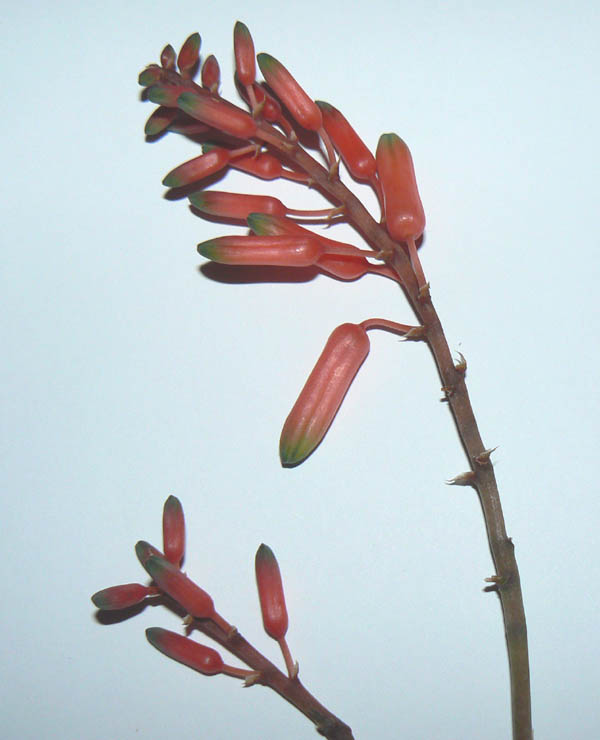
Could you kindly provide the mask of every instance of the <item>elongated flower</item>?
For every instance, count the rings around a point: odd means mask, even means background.
[[[177,106],[191,117],[234,137],[245,139],[251,138],[256,133],[257,125],[253,118],[248,113],[220,98],[197,92],[183,92],[177,100]]]
[[[376,173],[376,163],[375,158],[341,112],[326,102],[315,101],[321,111],[323,119],[323,126],[352,176],[359,180],[370,180]]]
[[[146,570],[158,587],[181,605],[189,615],[199,618],[212,618],[214,611],[213,599],[174,565],[164,558],[156,555],[151,555],[143,564]]]
[[[246,25],[238,20],[234,27],[234,52],[237,76],[241,84],[246,87],[252,85],[255,80],[255,52],[252,37]]]
[[[228,236],[216,238],[202,243],[198,245],[198,252],[207,259],[224,264],[237,265],[250,265],[304,267],[313,265],[324,252],[317,240],[303,235],[297,235],[267,236]]]
[[[177,633],[156,627],[146,629],[146,636],[148,640],[154,647],[167,656],[205,675],[213,675],[221,673],[248,680],[257,676],[254,672],[226,665],[218,652],[210,647],[203,645]]]
[[[177,60],[177,64],[183,76],[191,76],[191,73],[198,61],[201,42],[200,34],[196,32],[190,35],[181,47]]]
[[[152,64],[145,69],[139,74],[138,81],[139,85],[144,87],[148,87],[156,83],[160,80],[163,73],[162,69],[158,65]]]
[[[377,171],[384,197],[385,225],[390,236],[397,241],[416,240],[425,230],[425,215],[418,191],[412,158],[408,147],[400,137],[393,133],[380,136],[376,152]]]
[[[264,628],[268,635],[278,641],[285,636],[288,628],[288,616],[285,601],[282,580],[279,567],[273,551],[266,544],[261,544],[256,554],[255,561],[255,570],[257,586]]]
[[[302,88],[286,68],[274,57],[265,53],[260,53],[257,57],[258,64],[267,83],[283,103],[297,122],[306,129],[317,131],[322,128],[323,123],[320,109]]]
[[[203,87],[208,89],[212,94],[217,94],[220,82],[220,70],[218,62],[214,55],[209,55],[204,61],[201,72],[201,80]]]
[[[322,353],[284,424],[280,441],[280,457],[283,465],[290,466],[297,465],[310,455],[323,439],[337,412],[356,374],[369,352],[370,342],[364,329],[358,325],[347,323],[336,328],[330,336]]]
[[[242,194],[212,190],[208,191],[199,191],[188,196],[193,206],[202,212],[215,217],[246,221],[250,214],[258,212],[270,214],[285,215],[287,210],[283,203],[275,197],[255,194]]]
[[[167,174],[163,180],[163,184],[168,187],[181,187],[197,181],[215,173],[223,169],[229,164],[230,158],[230,151],[220,147],[215,147],[208,152],[180,165]]]
[[[144,133],[148,136],[155,136],[166,130],[173,122],[178,114],[177,108],[168,108],[170,107],[158,106],[151,115],[146,122],[144,129]]]
[[[178,567],[180,566],[184,555],[185,547],[185,521],[182,506],[179,500],[174,496],[169,496],[164,505],[163,512],[163,546],[165,558]]]
[[[148,595],[154,595],[158,593],[158,589],[150,586],[146,586],[136,583],[130,583],[107,588],[97,592],[91,597],[92,602],[100,610],[117,610],[126,608],[137,604],[143,601]]]
[[[221,672],[224,664],[222,658],[216,650],[198,643],[188,638],[174,632],[160,628],[154,627],[146,630],[146,636],[149,642],[162,653],[206,675],[214,675]]]

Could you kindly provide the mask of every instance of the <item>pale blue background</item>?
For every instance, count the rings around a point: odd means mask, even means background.
[[[492,447],[509,531],[516,544],[529,623],[536,739],[552,740],[599,738],[598,535],[598,256],[600,15],[597,2],[319,2],[246,4],[235,2],[104,2],[94,9],[80,3],[16,3],[4,11],[3,38],[2,421],[3,687],[2,737],[7,739],[206,738],[213,740],[315,737],[311,724],[265,688],[243,689],[228,677],[205,678],[168,661],[145,643],[144,628],[155,625],[179,630],[178,618],[160,607],[112,627],[97,624],[89,595],[103,586],[144,578],[132,551],[139,537],[160,544],[160,511],[171,492],[183,501],[189,526],[188,572],[212,594],[220,611],[265,653],[278,660],[276,646],[262,632],[254,584],[253,554],[262,540],[276,551],[285,579],[290,617],[289,643],[307,687],[354,728],[356,738],[505,739],[510,737],[506,657],[497,598],[481,591],[492,570],[480,509],[473,491],[443,485],[466,466],[426,348],[374,333],[369,357],[321,449],[297,470],[281,470],[276,453],[281,425],[331,330],[340,323],[379,315],[410,323],[412,315],[391,282],[372,277],[350,285],[320,277],[306,284],[219,285],[200,274],[196,243],[228,230],[192,217],[185,203],[164,200],[161,179],[172,167],[197,153],[192,144],[172,137],[150,146],[141,133],[151,107],[138,102],[137,74],[169,41],[178,47],[191,31],[201,31],[204,54],[216,53],[223,69],[223,93],[232,94],[231,28],[238,17],[250,26],[258,48],[283,60],[311,94],[339,106],[373,148],[381,131],[398,131],[412,149],[429,225],[422,258],[451,347],[467,356],[469,386],[485,442]],[[276,193],[291,206],[321,202],[316,193],[294,186],[253,182],[257,190]],[[242,177],[225,181],[233,191],[251,187]]]

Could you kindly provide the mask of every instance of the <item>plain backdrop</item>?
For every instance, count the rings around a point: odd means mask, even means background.
[[[410,324],[414,317],[393,282],[372,276],[351,284],[326,278],[240,283],[202,271],[195,244],[233,228],[201,221],[182,200],[168,201],[160,180],[170,169],[200,152],[194,144],[172,134],[153,144],[144,142],[143,125],[153,106],[140,103],[137,75],[169,41],[177,48],[193,30],[202,34],[202,55],[217,54],[223,72],[222,94],[232,97],[232,27],[238,18],[250,27],[257,47],[282,60],[311,95],[338,106],[373,149],[381,132],[396,131],[411,147],[428,224],[421,256],[451,348],[467,358],[469,389],[485,443],[492,448],[509,534],[515,541],[529,626],[535,735],[541,740],[599,738],[598,538],[600,502],[595,463],[598,457],[599,104],[600,10],[595,2],[337,2],[109,2],[21,2],[6,8],[1,28],[3,61],[1,362],[2,424],[2,737],[8,740],[200,738],[254,740],[315,737],[311,724],[272,692],[221,676],[208,679],[166,659],[145,642],[146,626],[181,630],[181,619],[163,607],[148,607],[132,619],[102,625],[88,597],[101,587],[146,579],[132,552],[138,538],[160,545],[162,504],[170,493],[182,500],[188,524],[187,572],[211,593],[220,612],[269,657],[279,661],[277,646],[262,631],[253,573],[254,551],[264,541],[276,552],[284,578],[290,617],[288,641],[307,688],[353,728],[356,739],[504,740],[510,736],[507,662],[498,599],[482,590],[492,569],[480,507],[473,490],[444,484],[467,467],[426,346],[372,331],[371,352],[322,446],[303,466],[284,470],[277,459],[280,428],[330,332],[340,323],[381,316]],[[252,181],[232,173],[217,188],[275,194],[292,207],[324,207],[317,193],[296,185]],[[370,192],[353,184],[377,216]],[[343,226],[337,238],[353,238]]]

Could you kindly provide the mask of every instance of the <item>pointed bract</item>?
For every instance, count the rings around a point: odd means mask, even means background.
[[[297,465],[310,455],[323,439],[339,408],[353,379],[369,352],[370,343],[365,330],[359,325],[347,323],[336,328],[329,338],[323,351],[298,398],[283,427],[280,440],[280,453],[281,461],[284,466]]]

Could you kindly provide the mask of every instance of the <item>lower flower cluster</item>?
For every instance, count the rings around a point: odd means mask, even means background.
[[[237,630],[217,612],[212,597],[181,571],[185,548],[185,523],[181,502],[171,495],[166,501],[163,510],[163,552],[145,541],[139,541],[135,547],[137,558],[153,581],[148,585],[132,583],[113,586],[97,592],[90,599],[100,611],[123,610],[151,599],[167,596],[186,613],[185,623],[188,629],[193,629],[196,620],[207,620],[213,624],[225,643],[237,635]],[[279,643],[289,677],[296,678],[299,666],[292,659],[285,637],[289,625],[282,582],[278,564],[272,550],[262,543],[256,554],[255,562],[257,587],[265,632]],[[187,636],[157,627],[146,629],[146,637],[151,644],[165,655],[206,675],[223,674],[243,679],[246,686],[261,681],[260,672],[227,665],[215,649],[198,643]]]

